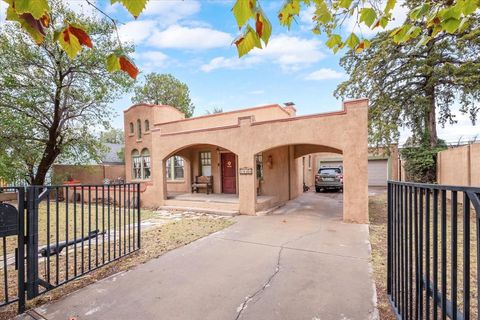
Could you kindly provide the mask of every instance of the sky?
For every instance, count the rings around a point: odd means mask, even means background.
[[[305,10],[289,30],[279,25],[277,15],[283,0],[258,0],[273,25],[272,37],[267,47],[262,50],[256,49],[239,59],[232,41],[240,34],[231,10],[234,0],[150,0],[141,16],[136,20],[119,4],[111,5],[109,0],[97,0],[96,4],[109,15],[119,21],[119,35],[122,41],[135,43],[136,50],[133,59],[141,71],[137,82],[142,82],[145,74],[152,72],[169,73],[188,85],[195,108],[194,116],[202,115],[216,107],[226,111],[272,103],[294,102],[299,115],[341,110],[341,102],[334,97],[333,93],[337,85],[348,78],[339,64],[342,52],[335,54],[326,47],[324,36],[315,35],[311,33],[313,10]],[[472,126],[467,117],[458,115],[459,124],[438,129],[440,137],[450,142],[460,139],[470,139],[480,133],[479,126]],[[112,125],[118,128],[123,126],[122,111],[131,105],[131,93],[116,100],[113,106],[117,114]],[[85,4],[85,0],[67,0],[73,9],[97,15],[102,15]],[[389,28],[400,25],[406,15],[406,10],[398,4],[393,13],[395,20],[389,24]],[[344,23],[343,30],[345,35],[350,33],[354,25],[353,20]],[[0,0],[0,14],[4,15],[5,3]],[[403,131],[400,143],[408,137],[408,131]],[[371,35],[372,31],[364,28],[363,35]],[[0,15],[0,24],[4,17]]]

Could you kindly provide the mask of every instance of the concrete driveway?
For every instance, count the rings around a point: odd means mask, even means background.
[[[67,319],[73,316],[79,319],[233,319],[309,319],[373,319],[377,317],[375,306],[376,297],[370,271],[370,250],[367,225],[344,224],[341,218],[342,194],[330,193],[320,194],[306,193],[270,215],[258,217],[238,216],[236,224],[224,230],[206,237],[184,247],[172,251],[133,270],[110,277],[71,294],[59,301],[41,307],[35,310],[48,319]]]

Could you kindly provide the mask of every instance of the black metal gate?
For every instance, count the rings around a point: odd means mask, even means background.
[[[136,183],[107,185],[72,185],[50,186],[8,187],[0,188],[0,222],[1,252],[0,275],[3,285],[0,289],[0,307],[17,302],[19,312],[24,312],[26,299],[32,299],[41,294],[80,277],[87,273],[134,252],[140,248],[141,225],[140,220],[140,185]]]
[[[389,181],[388,186],[388,269],[387,292],[398,319],[466,319],[479,318],[480,290],[479,278],[480,274],[480,188],[399,182]]]

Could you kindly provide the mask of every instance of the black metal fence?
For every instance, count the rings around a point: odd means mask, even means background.
[[[1,260],[0,273],[3,287],[0,287],[0,307],[18,301],[19,311],[24,311],[25,301],[82,276],[89,272],[140,249],[140,185],[136,183],[112,185],[83,185],[37,186],[0,188],[0,237],[2,237],[0,255]]]
[[[390,300],[398,319],[464,319],[479,318],[478,307],[480,303],[480,289],[478,279],[480,272],[480,247],[478,243],[480,239],[480,188],[397,182],[389,181],[388,186],[388,267],[387,291]]]

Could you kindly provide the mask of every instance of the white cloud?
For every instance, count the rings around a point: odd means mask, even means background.
[[[314,28],[315,24],[313,18],[315,15],[315,11],[316,9],[314,4],[311,5],[303,9],[300,13],[300,22],[302,23],[300,26],[302,30],[310,30]]]
[[[200,69],[205,72],[209,72],[218,69],[244,69],[252,66],[262,60],[257,57],[248,56],[243,58],[234,57],[230,58],[220,57],[213,58],[210,62],[201,66]]]
[[[218,69],[239,69],[251,67],[258,63],[267,61],[279,65],[283,71],[294,71],[310,65],[319,61],[326,56],[321,50],[321,42],[315,39],[308,39],[285,35],[280,35],[272,38],[267,46],[263,49],[254,49],[246,56],[240,59],[236,57],[231,58],[221,57],[217,57],[213,59],[208,63],[201,66],[201,71],[209,72]]]
[[[148,20],[154,17],[159,27],[166,27],[191,16],[199,12],[201,6],[199,1],[195,0],[178,1],[168,0],[149,0],[145,9],[140,15],[140,19],[147,17]],[[109,14],[116,14],[120,11],[127,12],[125,8],[118,2],[112,5],[107,5],[104,10]]]
[[[321,50],[321,42],[316,39],[309,39],[285,35],[280,35],[272,38],[264,49],[254,49],[250,54],[254,56],[262,57],[266,59],[271,60],[279,65],[284,70],[297,70],[301,68],[312,64],[319,61],[325,57],[325,55]]]
[[[307,80],[327,80],[340,79],[346,76],[343,72],[341,72],[328,68],[322,68],[309,74],[304,78]]]
[[[162,31],[155,31],[149,39],[149,44],[161,48],[191,49],[195,50],[200,49],[207,49],[223,47],[228,47],[231,43],[233,39],[230,34],[209,28],[197,27],[191,28],[178,25],[173,25]]]
[[[142,14],[146,16],[160,16],[165,19],[164,23],[169,24],[177,22],[179,20],[192,15],[200,11],[200,1],[188,0],[186,1],[149,1],[146,8]]]
[[[139,20],[135,21],[132,21],[120,26],[119,27],[119,36],[122,41],[131,41],[138,44],[145,40],[151,36],[154,30],[158,29],[156,21],[152,20]]]
[[[166,67],[166,65],[171,63],[171,59],[167,55],[160,51],[146,51],[142,52],[135,52],[134,55],[135,61],[139,62],[141,70],[144,72],[150,72],[157,71],[162,68]]]

